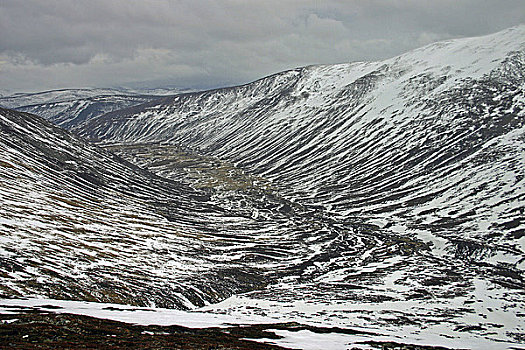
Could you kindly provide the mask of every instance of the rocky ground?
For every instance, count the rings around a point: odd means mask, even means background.
[[[310,327],[294,323],[238,326],[227,328],[217,328],[197,329],[178,326],[143,326],[79,315],[69,314],[58,314],[33,310],[26,310],[28,312],[0,315],[0,349],[197,349],[201,350],[238,349],[254,350],[273,349],[287,349],[282,347],[248,339],[279,339],[278,335],[268,329],[277,329],[295,331],[308,330],[315,333],[348,333],[354,332],[350,330]],[[349,349],[361,349],[366,345],[369,349],[396,350],[444,350],[448,348],[428,346],[421,346],[388,342],[369,341],[365,343],[357,344],[359,348],[349,345]]]

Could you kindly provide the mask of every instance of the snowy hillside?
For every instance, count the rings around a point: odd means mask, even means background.
[[[290,259],[270,256],[266,259],[264,252],[272,247],[256,246],[252,241],[271,237],[273,232],[283,233],[287,230],[276,231],[276,220],[259,223],[214,205],[205,191],[193,189],[185,185],[158,177],[123,161],[114,155],[91,145],[33,115],[2,109],[0,113],[0,262],[0,294],[5,297],[37,295],[63,299],[106,301],[144,306],[155,305],[183,308],[219,301],[237,292],[252,290],[265,282],[267,271],[259,266],[265,262],[282,266]]]
[[[194,158],[165,149],[159,164],[169,164],[172,160],[194,164],[202,183],[174,181],[154,175],[124,161],[115,155],[90,144],[34,115],[0,109],[0,234],[0,291],[2,296],[43,296],[57,298],[116,302],[144,306],[154,305],[185,309],[220,301],[235,294],[262,288],[271,280],[296,273],[297,264],[313,265],[318,256],[328,254],[341,230],[301,207],[297,207],[257,184],[248,176],[212,159]],[[324,228],[325,234],[305,242],[299,237],[312,234],[312,225]],[[221,192],[227,199],[211,198],[211,189],[217,187],[217,182],[225,184]],[[140,144],[130,148],[140,153]]]
[[[385,61],[306,67],[283,72],[243,86],[166,97],[69,125],[78,134],[100,142],[103,151],[31,115],[3,109],[0,115],[0,234],[2,295],[19,297],[34,296],[180,308],[225,315],[240,320],[258,318],[328,327],[345,349],[356,339],[475,349],[512,348],[523,342],[525,301],[523,297],[525,257],[525,25],[491,35],[436,43]],[[295,338],[295,332],[280,330],[286,338]]]
[[[122,91],[111,89],[83,88],[85,89],[67,89],[53,90],[31,93],[18,93],[5,95],[0,98],[2,104],[8,108],[16,108],[22,106],[34,105],[41,104],[85,99],[100,96],[110,96],[124,93]]]
[[[161,153],[152,143],[187,147],[200,155],[222,159],[266,181],[280,194],[297,205],[317,210],[348,231],[337,239],[340,245],[338,254],[320,259],[294,277],[218,306],[214,311],[249,313],[254,307],[262,313],[294,314],[313,319],[316,313],[331,313],[330,320],[344,320],[342,324],[377,325],[399,331],[393,324],[408,330],[410,322],[427,325],[437,313],[453,320],[447,327],[460,329],[474,323],[484,336],[492,331],[510,339],[487,324],[504,324],[510,329],[523,329],[516,312],[525,305],[518,291],[524,287],[525,249],[525,109],[525,25],[487,36],[440,42],[385,61],[308,67],[283,72],[243,86],[181,95],[127,110],[106,114],[77,129],[80,134],[105,143],[150,143],[141,153],[124,149],[119,154],[166,177],[181,178],[180,168],[160,161]],[[496,303],[500,311],[507,310],[517,323],[505,323],[503,314],[488,316]],[[398,320],[380,322],[368,313],[379,310]],[[344,312],[357,312],[361,321],[349,320]],[[322,229],[311,237],[322,236]],[[306,300],[302,307],[296,303]]]
[[[525,246],[523,214],[525,197],[523,136],[525,131],[524,93],[525,75],[525,25],[489,36],[437,43],[383,62],[306,67],[278,74],[244,86],[178,96],[137,109],[107,114],[78,129],[80,134],[106,142],[165,142],[184,145],[200,152],[233,162],[236,166],[267,179],[288,198],[301,204],[320,205],[333,214],[344,219],[360,220],[413,236],[418,235],[435,245],[435,249],[455,249],[461,256],[464,239],[478,248],[468,248],[483,257],[500,256],[495,260],[524,267],[522,257]],[[456,245],[441,247],[443,240]]]

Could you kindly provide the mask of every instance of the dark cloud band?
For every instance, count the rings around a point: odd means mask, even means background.
[[[182,87],[204,87],[245,82],[276,71],[307,64],[383,59],[440,39],[487,34],[525,22],[525,2],[521,0],[486,0],[442,1],[408,0],[295,1],[181,0],[168,1],[152,0],[135,1],[119,0],[106,1],[41,0],[3,0],[0,5],[0,89],[31,90],[69,86],[106,86],[146,80],[169,81]]]

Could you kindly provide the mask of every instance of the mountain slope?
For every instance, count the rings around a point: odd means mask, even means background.
[[[86,88],[84,89],[67,89],[53,90],[31,93],[17,93],[5,95],[0,97],[2,104],[9,108],[16,108],[22,106],[34,105],[41,104],[67,101],[78,100],[100,96],[108,96],[115,95],[123,92],[112,89],[98,89],[94,88],[92,89]]]
[[[118,302],[142,306],[154,304],[171,307],[186,308],[224,299],[236,292],[250,290],[264,283],[267,271],[257,267],[262,262],[280,263],[280,256],[256,259],[259,254],[264,255],[265,247],[251,248],[260,228],[255,221],[218,207],[210,201],[208,194],[179,183],[161,178],[138,168],[112,154],[95,147],[33,115],[2,109],[0,115],[0,269],[0,291],[4,297],[36,295],[58,298]],[[262,234],[269,238],[268,223],[263,223],[266,229]],[[230,256],[246,258],[235,262]],[[247,236],[241,229],[251,232]]]
[[[373,331],[376,339],[459,347],[466,343],[475,348],[510,347],[523,341],[523,324],[525,171],[524,52],[525,25],[489,36],[438,43],[383,62],[306,67],[277,74],[243,86],[170,97],[96,117],[74,129],[143,169],[139,169],[32,116],[3,110],[2,128],[1,207],[2,248],[7,259],[1,274],[8,295],[39,294],[69,298],[119,301],[139,305],[155,304],[185,308],[207,305],[202,310],[233,315],[264,315],[275,319]],[[70,235],[68,221],[85,230]],[[90,271],[87,255],[94,257],[98,270]],[[75,273],[73,281],[67,280],[66,271]],[[116,297],[99,291],[119,291]],[[46,289],[48,278],[55,287]]]
[[[55,298],[115,302],[142,306],[153,305],[186,309],[220,301],[235,294],[263,288],[269,282],[296,275],[298,270],[307,268],[329,254],[337,255],[339,236],[347,231],[335,226],[328,220],[299,206],[294,205],[225,164],[207,158],[193,159],[181,155],[196,167],[202,179],[208,182],[206,170],[215,176],[215,182],[198,185],[193,181],[170,180],[134,166],[115,155],[90,144],[36,116],[11,110],[0,109],[0,273],[2,297],[35,295]],[[225,186],[218,197],[213,189],[224,182]],[[314,229],[322,228],[323,233],[313,238]],[[163,156],[159,164],[171,163]],[[133,150],[140,151],[138,144]]]
[[[233,162],[236,166],[267,179],[288,198],[299,203],[326,207],[334,215],[344,218],[357,218],[411,235],[420,234],[437,245],[443,238],[454,244],[458,254],[463,254],[460,242],[466,239],[480,245],[481,255],[493,255],[492,248],[501,248],[502,262],[519,263],[523,267],[522,255],[525,244],[522,238],[525,225],[521,218],[524,208],[523,156],[525,59],[525,25],[486,37],[463,39],[434,44],[383,62],[363,63],[307,67],[278,74],[244,86],[176,96],[130,109],[104,115],[77,129],[80,134],[106,142],[166,142],[183,145],[199,152]]]
[[[321,253],[299,263],[294,272],[268,284],[265,288],[231,298],[207,310],[247,315],[257,313],[306,321],[378,329],[395,336],[408,334],[415,339],[439,338],[439,344],[456,344],[453,339],[465,339],[481,348],[500,342],[519,342],[524,326],[522,319],[525,258],[525,73],[525,25],[491,35],[437,43],[385,61],[308,67],[283,72],[243,86],[176,96],[100,116],[74,131],[115,148],[122,156],[164,177],[180,179],[193,172],[192,167],[173,163],[168,148],[181,148],[195,157],[207,157],[232,163],[237,169],[260,179],[294,205],[303,207],[332,222],[330,227],[342,228],[331,243],[322,247]],[[315,228],[301,237],[306,241],[327,235],[322,228]],[[142,142],[140,151],[133,147]]]

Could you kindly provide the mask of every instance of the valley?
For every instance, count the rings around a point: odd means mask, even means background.
[[[285,71],[242,86],[164,96],[97,95],[62,101],[45,100],[40,104],[0,110],[0,307],[20,313],[20,326],[33,316],[55,324],[55,310],[28,305],[44,298],[46,304],[87,317],[75,303],[64,307],[63,301],[92,302],[84,307],[97,309],[100,303],[150,309],[162,316],[178,309],[176,324],[185,327],[193,315],[219,316],[213,327],[243,325],[256,318],[249,331],[262,330],[273,345],[307,348],[293,335],[301,331],[314,341],[327,332],[339,340],[334,348],[430,349],[491,348],[519,349],[524,339],[525,189],[525,25],[486,36],[435,43],[384,61],[312,66]],[[118,322],[117,311],[103,316]],[[81,318],[73,322],[99,322]],[[217,337],[228,333],[212,330]]]

